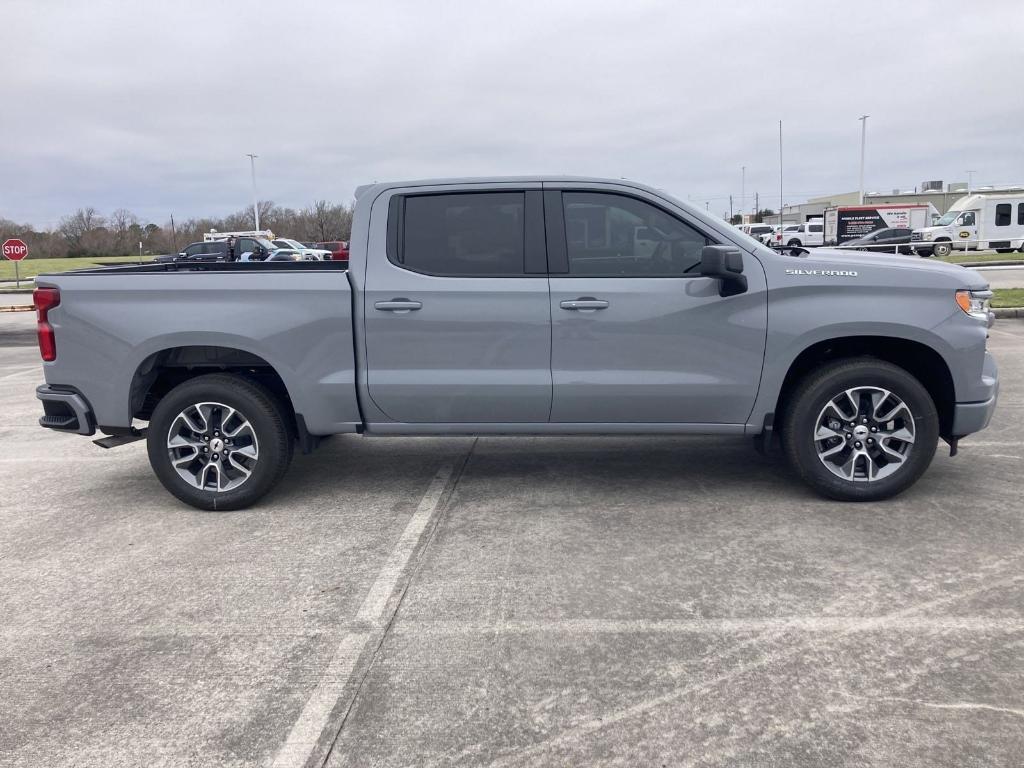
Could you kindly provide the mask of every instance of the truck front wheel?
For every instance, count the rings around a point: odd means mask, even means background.
[[[800,477],[819,493],[831,498],[847,501],[873,501],[892,497],[909,488],[929,466],[937,447],[939,424],[935,405],[927,391],[918,380],[902,368],[874,358],[854,358],[829,363],[806,377],[788,400],[783,417],[782,440],[787,457]]]
[[[952,250],[952,244],[948,241],[941,241],[935,243],[933,247],[933,255],[940,258],[948,256]]]
[[[148,455],[155,474],[168,491],[185,503],[203,510],[236,510],[253,504],[273,488],[285,474],[292,456],[293,442],[286,411],[271,392],[259,384],[236,375],[210,374],[191,379],[177,386],[161,399],[154,410],[147,434]]]

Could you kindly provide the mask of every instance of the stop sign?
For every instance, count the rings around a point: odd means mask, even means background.
[[[3,243],[2,250],[4,257],[13,261],[19,261],[27,257],[28,253],[28,246],[20,239],[13,238],[7,240]]]

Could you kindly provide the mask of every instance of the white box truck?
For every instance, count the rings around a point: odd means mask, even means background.
[[[902,204],[827,207],[824,213],[824,245],[829,246],[841,245],[849,241],[857,239],[883,228],[916,229],[929,226],[940,215],[933,204]]]
[[[934,255],[940,257],[949,255],[953,249],[964,250],[982,250],[993,249],[1000,253],[1008,253],[1018,249],[1024,250],[1024,192],[1016,193],[976,194],[968,195],[957,200],[946,213],[931,226],[916,228],[911,237],[913,250],[923,256]]]

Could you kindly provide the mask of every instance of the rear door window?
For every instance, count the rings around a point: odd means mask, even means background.
[[[1000,227],[1005,226],[1009,226],[1011,223],[1012,204],[1007,203],[996,205],[995,220],[995,225]]]
[[[437,276],[521,276],[525,274],[525,192],[507,192],[463,193],[420,195],[394,198],[396,208],[404,209],[391,214],[397,216],[398,236],[395,248],[389,250],[389,257],[400,266],[415,271]]]

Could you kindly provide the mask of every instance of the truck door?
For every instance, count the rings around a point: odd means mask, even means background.
[[[751,411],[758,388],[764,354],[767,310],[765,276],[758,260],[744,252],[748,291],[739,295],[720,298],[718,280],[698,276],[702,247],[719,241],[647,195],[568,187],[551,191],[545,188],[545,201],[551,290],[553,399],[551,421],[562,423],[687,423],[743,424]],[[652,250],[646,246],[651,239],[658,241]]]
[[[957,248],[963,249],[978,250],[979,246],[977,242],[978,234],[977,220],[979,212],[972,210],[963,212],[957,219],[955,230],[953,234],[953,242]]]
[[[368,394],[377,408],[394,421],[412,423],[547,423],[551,401],[549,293],[544,250],[543,207],[539,184],[496,190],[491,186],[484,190],[440,188],[427,192],[415,188],[376,201],[371,214],[371,232],[363,299]]]

